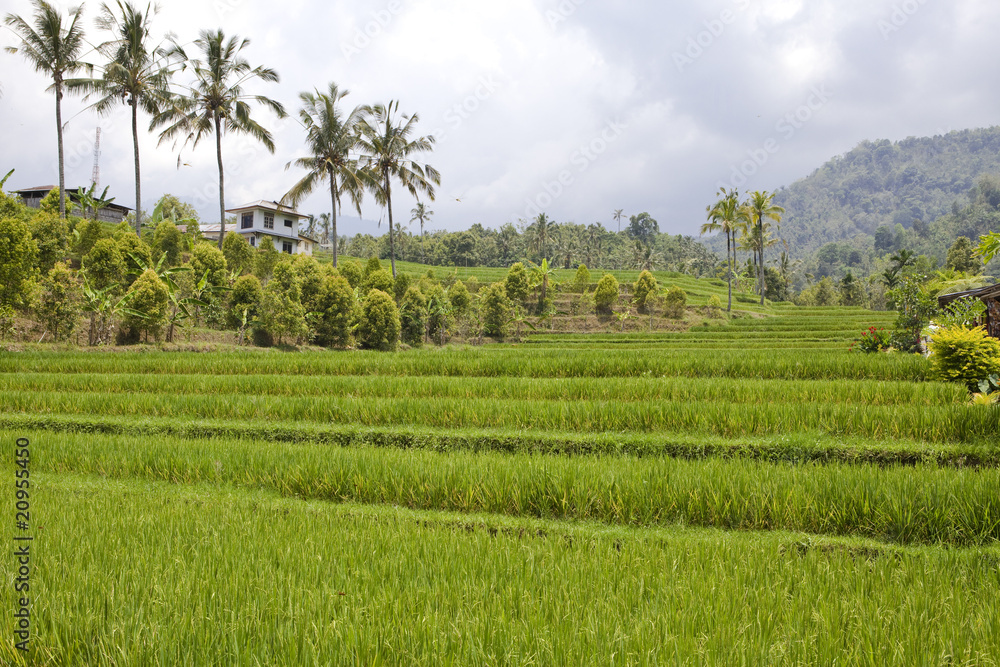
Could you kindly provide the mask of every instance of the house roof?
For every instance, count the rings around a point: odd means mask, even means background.
[[[318,240],[309,236],[300,233],[298,236],[299,239],[302,240],[308,241],[315,244],[318,244]]]
[[[300,213],[289,207],[284,206],[274,201],[268,201],[260,200],[245,205],[229,209],[225,212],[232,213],[255,209],[262,209],[269,210],[286,215],[293,215],[302,218],[307,218],[307,215]]]
[[[13,191],[23,198],[27,195],[42,195],[43,197],[53,190],[58,188],[55,184],[54,185],[39,186]],[[107,203],[102,208],[119,210],[120,211],[129,212],[134,210],[128,207],[114,203]],[[78,188],[66,188],[66,194],[73,198],[78,198],[80,194],[85,188],[80,187]]]
[[[1000,285],[993,285],[974,290],[970,290],[951,294],[943,295],[938,298],[939,304],[942,307],[959,299],[966,298],[976,298],[981,299],[1000,298]]]

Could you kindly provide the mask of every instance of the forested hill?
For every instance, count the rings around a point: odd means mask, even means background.
[[[801,258],[811,255],[828,242],[846,242],[861,250],[872,247],[876,230],[883,226],[924,227],[947,213],[951,213],[955,202],[964,207],[968,202],[967,195],[982,175],[1000,173],[1000,127],[960,131],[930,138],[912,138],[896,143],[885,140],[864,142],[845,155],[835,158],[808,177],[780,190],[774,202],[786,209],[778,236],[788,242],[790,256]]]

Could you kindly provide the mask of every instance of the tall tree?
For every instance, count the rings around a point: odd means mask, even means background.
[[[92,106],[101,115],[109,114],[117,104],[125,104],[130,108],[133,143],[135,180],[135,226],[137,236],[141,230],[141,177],[138,126],[138,113],[140,108],[153,117],[161,111],[161,104],[167,96],[171,75],[170,61],[164,48],[151,46],[150,23],[158,8],[148,4],[144,13],[128,1],[117,0],[114,8],[102,3],[97,25],[102,30],[112,33],[113,38],[97,46],[97,50],[108,60],[100,78],[77,79],[66,82],[70,87],[101,96]]]
[[[735,237],[737,232],[746,227],[748,220],[748,210],[740,203],[738,191],[722,189],[718,192],[720,199],[713,205],[708,208],[708,222],[702,225],[701,232],[703,234],[721,231],[726,235],[727,244],[728,284],[728,299],[727,312],[731,312],[732,304],[732,292],[733,264],[735,260]]]
[[[433,166],[420,164],[411,158],[415,154],[432,150],[435,139],[434,135],[411,139],[419,118],[417,114],[408,115],[399,113],[399,101],[392,101],[385,105],[378,105],[366,110],[365,118],[359,123],[362,178],[379,203],[387,207],[388,213],[391,264],[393,276],[396,276],[393,215],[392,210],[392,184],[395,179],[415,198],[422,192],[433,202],[435,195],[434,185],[440,185],[440,174]]]
[[[434,211],[427,210],[426,205],[422,202],[418,202],[415,208],[411,209],[411,217],[410,222],[419,221],[420,225],[421,249],[421,263],[425,263],[424,242],[424,229],[425,223],[434,213]]]
[[[220,226],[219,244],[220,250],[225,234],[225,198],[222,138],[224,132],[245,134],[259,141],[272,153],[275,149],[272,134],[250,116],[250,101],[269,109],[281,118],[287,115],[281,103],[264,96],[247,94],[244,84],[255,79],[267,82],[279,82],[279,75],[272,69],[261,66],[253,67],[239,54],[249,45],[249,39],[229,38],[220,29],[215,31],[203,31],[194,43],[203,58],[190,60],[182,48],[175,44],[169,55],[183,59],[185,67],[191,66],[195,80],[185,95],[171,95],[170,102],[153,120],[151,127],[167,126],[160,134],[160,143],[179,134],[185,134],[185,144],[190,143],[194,146],[206,135],[215,134],[219,177]]]
[[[332,236],[333,266],[337,267],[338,257],[337,228],[338,210],[341,206],[341,195],[347,193],[360,217],[364,186],[359,171],[358,160],[352,156],[359,144],[358,126],[364,115],[364,107],[357,107],[345,116],[338,103],[350,93],[346,90],[341,91],[335,83],[330,83],[327,92],[301,93],[302,107],[298,115],[307,134],[307,145],[311,155],[295,160],[294,164],[307,170],[307,174],[282,198],[282,202],[295,206],[323,180],[329,181],[332,210],[331,224]]]
[[[69,11],[69,26],[64,28],[62,12],[44,0],[32,0],[34,11],[33,19],[34,27],[18,15],[8,14],[4,21],[17,35],[22,43],[18,46],[5,48],[10,53],[20,53],[37,71],[49,75],[54,83],[48,89],[55,92],[58,154],[59,200],[60,217],[66,218],[63,131],[61,104],[64,93],[66,76],[88,67],[78,59],[84,43],[83,31],[78,22],[82,14],[82,6]]]
[[[547,254],[547,248],[549,239],[553,232],[554,224],[545,213],[540,213],[529,228],[533,237],[533,245],[540,259],[545,258]]]
[[[616,209],[614,212],[614,218],[618,224],[618,232],[621,233],[621,221],[624,215],[624,209]]]
[[[758,260],[758,285],[761,299],[760,304],[764,305],[766,287],[765,282],[764,259],[764,251],[766,243],[766,227],[771,226],[765,221],[772,220],[776,223],[780,222],[785,210],[781,207],[773,204],[774,193],[755,191],[749,195],[747,203],[751,214],[751,218],[756,230],[756,249]]]

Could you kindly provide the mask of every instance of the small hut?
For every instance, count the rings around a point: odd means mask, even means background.
[[[965,298],[976,298],[982,301],[986,306],[983,325],[990,336],[1000,339],[1000,285],[996,285],[973,290],[939,296],[939,307],[943,308],[955,301]]]

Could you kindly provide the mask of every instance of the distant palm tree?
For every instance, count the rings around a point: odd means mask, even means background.
[[[49,89],[55,93],[57,130],[59,190],[59,205],[60,217],[66,217],[66,207],[64,165],[63,127],[61,107],[66,76],[86,68],[85,64],[78,60],[84,41],[83,30],[77,24],[82,12],[82,6],[70,11],[70,25],[64,29],[62,14],[58,9],[44,0],[31,0],[35,11],[33,18],[34,28],[26,21],[17,15],[9,14],[5,17],[5,23],[20,37],[21,43],[18,47],[5,47],[9,53],[19,53],[34,66],[35,70],[49,75],[54,83]]]
[[[151,127],[168,126],[161,132],[160,143],[181,133],[186,133],[185,142],[195,146],[206,135],[215,134],[219,175],[220,229],[219,246],[221,250],[225,231],[225,198],[222,136],[224,131],[249,135],[262,143],[272,154],[275,149],[272,134],[250,116],[250,101],[268,108],[281,118],[287,115],[281,103],[264,96],[247,94],[243,87],[254,78],[269,82],[279,82],[279,75],[272,69],[259,66],[254,68],[239,54],[249,43],[249,39],[229,38],[220,29],[216,31],[203,31],[194,43],[204,59],[189,60],[181,47],[176,44],[169,55],[182,58],[192,69],[196,80],[187,95],[171,96],[171,103],[154,118]]]
[[[360,137],[358,146],[361,153],[362,179],[378,203],[387,207],[388,213],[391,265],[393,277],[396,275],[394,233],[391,196],[393,180],[397,180],[414,198],[422,191],[432,202],[435,196],[434,185],[440,185],[440,173],[432,167],[415,162],[411,156],[417,153],[431,151],[435,142],[434,135],[410,139],[420,118],[416,114],[399,116],[399,101],[392,101],[385,105],[378,105],[366,110],[365,118],[359,123]]]
[[[764,252],[766,244],[766,237],[765,220],[769,219],[778,224],[785,211],[782,207],[773,204],[774,193],[755,191],[749,197],[747,204],[750,210],[752,222],[755,226],[758,258],[758,283],[761,299],[760,304],[764,305],[766,286],[765,282],[764,257]]]
[[[738,191],[734,189],[729,191],[722,187],[718,193],[720,198],[714,205],[708,208],[708,222],[701,226],[701,235],[718,231],[722,231],[726,236],[727,243],[728,285],[728,299],[727,312],[731,312],[732,306],[732,293],[733,265],[735,261],[735,237],[737,232],[745,228],[748,220],[748,213],[746,208],[740,203]]]
[[[95,47],[108,61],[100,78],[78,79],[66,82],[69,87],[101,96],[92,106],[101,115],[107,115],[117,104],[125,104],[131,108],[135,179],[135,228],[138,236],[141,226],[141,176],[137,117],[139,108],[154,117],[160,112],[162,103],[169,94],[168,88],[172,72],[165,48],[150,46],[150,22],[157,9],[148,4],[144,14],[129,1],[116,0],[117,12],[104,3],[97,24],[99,28],[113,34],[115,38]]]
[[[545,257],[549,239],[553,232],[554,225],[545,213],[540,213],[535,219],[530,228],[533,234],[535,250],[539,257]]]
[[[307,133],[307,144],[311,154],[296,160],[296,165],[309,171],[282,199],[282,203],[289,203],[294,207],[323,180],[329,180],[332,209],[332,235],[333,267],[338,265],[337,221],[338,210],[341,206],[341,195],[347,193],[360,218],[363,187],[356,158],[350,157],[359,144],[358,126],[364,115],[363,107],[356,108],[345,116],[337,104],[350,93],[346,90],[341,91],[335,83],[330,83],[326,93],[301,93],[302,106],[299,117]]]
[[[435,212],[427,210],[425,204],[422,202],[418,202],[415,208],[411,209],[411,217],[410,222],[419,221],[420,223],[421,250],[421,263],[425,263],[424,242],[424,229],[425,221],[429,219]]]
[[[621,233],[621,221],[623,217],[624,213],[624,209],[616,209],[614,212],[614,218],[618,224],[618,232]]]

